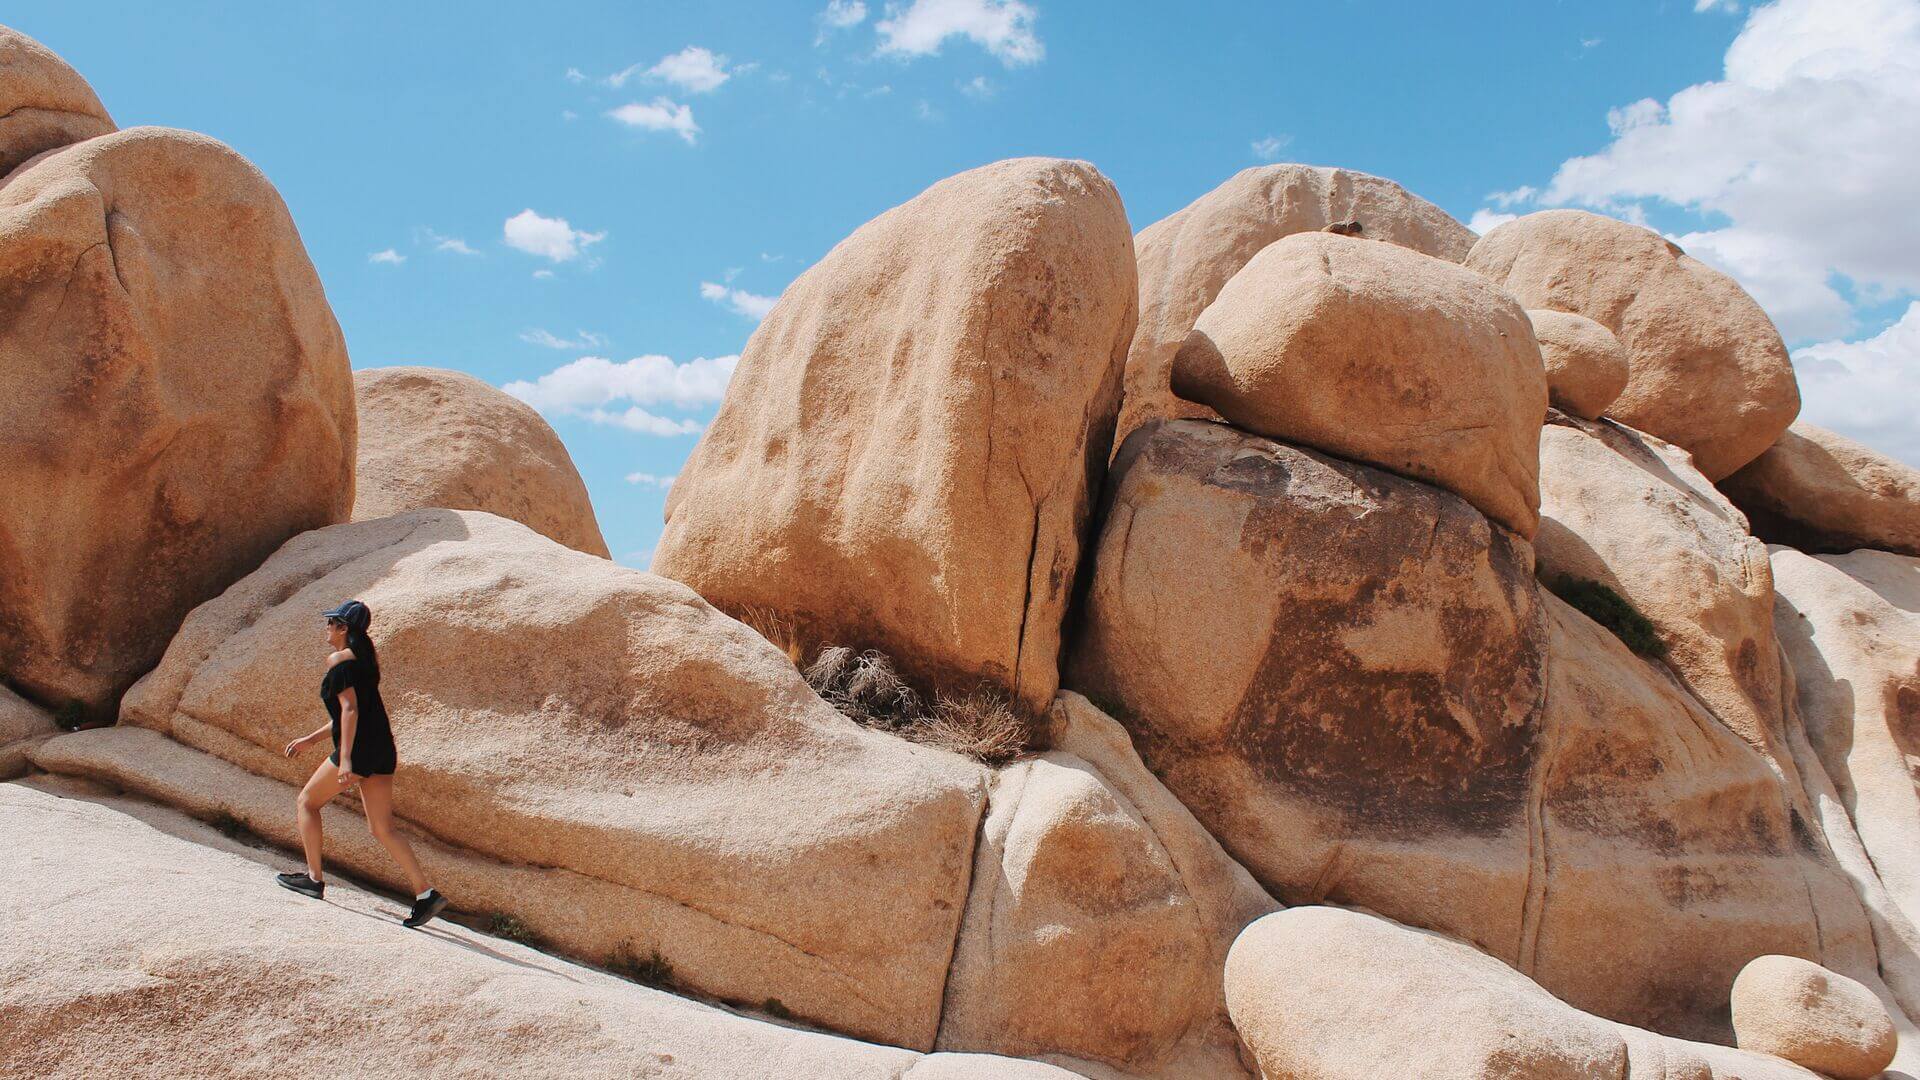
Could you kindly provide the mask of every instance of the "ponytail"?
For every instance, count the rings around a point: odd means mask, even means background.
[[[375,686],[379,684],[380,671],[377,653],[373,642],[366,632],[349,628],[347,636],[347,645],[349,649],[367,672],[366,678]]]

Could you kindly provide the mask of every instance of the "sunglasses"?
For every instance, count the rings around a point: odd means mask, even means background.
[[[346,624],[341,620],[334,618],[328,618],[324,621],[328,627],[345,627]]]

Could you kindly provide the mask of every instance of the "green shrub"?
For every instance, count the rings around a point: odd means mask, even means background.
[[[231,840],[252,846],[265,846],[265,841],[240,818],[224,807],[212,813],[206,820],[207,824]]]
[[[496,913],[488,916],[483,930],[490,935],[528,946],[536,946],[540,943],[538,935],[514,916],[509,914]]]
[[[1627,600],[1609,586],[1597,581],[1560,574],[1549,581],[1548,586],[1560,598],[1612,633],[1635,652],[1646,657],[1658,659],[1667,653],[1667,644],[1659,638],[1655,626]]]
[[[672,965],[657,949],[652,949],[647,957],[639,957],[634,953],[631,942],[626,942],[608,962],[607,968],[614,973],[635,982],[659,989],[672,990],[677,986]]]
[[[776,997],[768,997],[763,1004],[762,1010],[766,1015],[781,1020],[792,1021],[795,1017],[791,1010],[787,1007]]]

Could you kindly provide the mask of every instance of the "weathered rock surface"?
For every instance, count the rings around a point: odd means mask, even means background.
[[[1629,352],[1631,372],[1627,384],[1607,415],[1687,449],[1709,481],[1724,478],[1759,455],[1783,433],[1799,411],[1799,395],[1787,349],[1764,311],[1733,279],[1698,262],[1651,230],[1581,210],[1546,210],[1497,226],[1474,245],[1465,265],[1489,276],[1529,309],[1552,309],[1586,316],[1610,330]]]
[[[1618,592],[1651,621],[1668,650],[1665,661],[1722,722],[1792,773],[1781,739],[1778,661],[1773,639],[1773,585],[1764,545],[1749,535],[1745,519],[1675,447],[1613,423],[1582,421],[1561,416],[1541,431],[1542,524],[1534,544],[1543,581],[1563,575],[1600,582]]]
[[[1265,917],[1248,928],[1234,945],[1227,967],[1227,996],[1234,1020],[1267,1076],[1314,1080],[1369,1080],[1393,1075],[1429,1080],[1551,1080],[1558,1077],[1624,1080],[1815,1080],[1814,1074],[1778,1058],[1722,1046],[1684,1041],[1604,1020],[1566,1005],[1516,971],[1465,944],[1359,911],[1327,907],[1298,907]]]
[[[444,921],[415,934],[397,926],[403,905],[333,878],[324,904],[278,889],[270,874],[288,861],[233,841],[169,810],[45,779],[0,785],[0,832],[10,844],[0,864],[0,908],[9,919],[0,942],[0,1028],[7,1050],[0,1074],[50,1078],[145,1074],[275,1077],[286,1075],[289,1061],[324,1060],[340,1075],[363,1077],[627,1076],[652,1078],[802,1076],[894,1080],[1042,1080],[1075,1074],[1036,1062],[958,1054],[921,1054],[787,1027],[651,989]]]
[[[0,178],[39,153],[115,131],[115,125],[86,80],[52,51],[29,37],[0,25]]]
[[[1454,491],[1497,522],[1527,537],[1537,526],[1539,431],[1549,401],[1542,361],[1525,311],[1483,277],[1451,263],[1391,244],[1323,232],[1286,236],[1262,249],[1224,287],[1201,315],[1173,360],[1172,390],[1183,398],[1208,405],[1240,429],[1374,465]]]
[[[359,421],[359,444],[353,521],[366,520],[422,508],[481,510],[517,521],[564,545],[603,558],[608,555],[587,491],[562,441],[535,409],[466,373],[436,368],[407,366],[360,370],[353,374]]]
[[[1320,231],[1338,222],[1360,222],[1362,236],[1461,263],[1477,238],[1474,233],[1439,209],[1388,180],[1350,170],[1283,163],[1246,169],[1184,208],[1143,229],[1134,239],[1140,278],[1140,324],[1127,357],[1125,391],[1114,449],[1137,427],[1152,419],[1212,416],[1206,407],[1176,398],[1168,388],[1173,359],[1199,317],[1233,276],[1265,246],[1289,234]]]
[[[1049,711],[1052,751],[1015,764],[997,774],[975,859],[972,889],[948,984],[939,1047],[955,1049],[984,1048],[1023,1055],[1060,1054],[1112,1063],[1138,1075],[1177,1077],[1244,1077],[1222,995],[1221,964],[1241,927],[1278,907],[1139,761],[1122,727],[1076,694],[1062,693]]]
[[[1537,309],[1527,312],[1540,350],[1549,386],[1551,404],[1563,411],[1588,420],[1596,419],[1616,400],[1627,384],[1631,363],[1627,351],[1607,328],[1583,316],[1560,311]]]
[[[186,621],[161,664],[125,697],[121,719],[288,785],[303,782],[318,755],[289,762],[278,748],[324,719],[313,696],[324,648],[316,613],[348,596],[371,606],[404,778],[396,787],[397,814],[423,832],[494,866],[489,902],[574,956],[661,953],[695,990],[735,1001],[777,997],[798,1017],[844,1032],[923,1050],[931,1047],[984,799],[984,771],[962,758],[857,727],[815,697],[782,653],[678,584],[563,547],[518,524],[481,512],[428,510],[308,532]],[[60,760],[62,738],[36,752],[43,768],[86,773],[115,772],[114,766]],[[393,886],[397,871],[376,853],[360,870]],[[556,868],[543,890],[522,888],[526,867]],[[157,760],[144,783],[168,783]]]
[[[720,410],[673,486],[653,567],[731,612],[756,607],[789,616],[803,642],[882,649],[924,688],[965,689],[982,682],[1006,690],[1030,715],[1045,711],[1057,686],[1061,627],[1086,525],[1108,452],[1125,354],[1136,318],[1137,288],[1125,213],[1111,183],[1086,163],[1029,157],[955,175],[863,226],[793,283],[748,343]]]
[[[1892,1063],[1897,1048],[1896,1033],[1884,1006],[1868,987],[1796,956],[1767,955],[1756,958],[1739,973],[1731,993],[1733,1023],[1740,1048],[1783,1058],[1841,1080],[1871,1080]]]
[[[201,135],[137,127],[57,150],[6,176],[0,202],[0,445],[10,463],[0,484],[0,668],[14,687],[49,706],[77,700],[100,712],[156,661],[185,614],[258,565],[290,536],[346,518],[352,501],[355,417],[349,365],[340,332],[285,206],[261,173],[224,145]]]
[[[1766,541],[1817,553],[1843,553],[1862,547],[1920,556],[1920,471],[1842,436],[1804,422],[1796,422],[1776,443],[1742,469],[1721,481],[1718,487],[1747,515],[1755,534]]]
[[[1863,549],[1846,555],[1811,556],[1789,548],[1771,548],[1776,589],[1775,626],[1797,683],[1797,706],[1811,744],[1848,811],[1877,874],[1909,923],[1920,924],[1920,780],[1920,559]]]
[[[32,744],[54,733],[56,726],[51,715],[0,685],[0,780],[20,775],[26,771],[28,750]]]

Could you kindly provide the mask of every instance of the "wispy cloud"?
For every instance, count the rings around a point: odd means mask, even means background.
[[[988,79],[983,75],[976,75],[973,79],[957,84],[958,90],[964,95],[977,100],[988,100],[995,96],[998,88]]]
[[[519,336],[522,341],[539,346],[559,350],[581,350],[606,347],[610,342],[606,335],[579,329],[573,339],[562,338],[542,328],[535,328],[523,332]]]
[[[666,97],[657,97],[650,103],[630,103],[611,110],[607,115],[625,125],[651,131],[672,132],[690,145],[695,143],[701,130],[695,121],[690,106],[674,102]]]
[[[1277,159],[1282,151],[1293,141],[1291,135],[1270,135],[1252,141],[1250,148],[1255,157],[1264,161],[1272,161]]]
[[[368,261],[372,263],[398,266],[406,261],[406,256],[401,254],[391,247],[369,254]]]
[[[663,406],[684,410],[718,404],[739,358],[735,355],[696,359],[677,363],[664,355],[644,355],[618,363],[594,355],[577,359],[531,381],[518,380],[505,384],[503,390],[550,416],[571,416],[652,436],[669,437],[698,433],[703,425],[693,418],[667,416],[653,410]]]
[[[670,487],[677,475],[661,475],[645,472],[632,472],[625,476],[626,483],[663,489]]]
[[[505,220],[503,228],[504,240],[509,246],[526,253],[546,258],[557,263],[569,261],[579,256],[585,247],[603,240],[607,234],[603,231],[596,233],[573,229],[565,218],[547,218],[529,208]]]
[[[1500,225],[1517,219],[1518,215],[1510,212],[1497,211],[1487,208],[1480,208],[1474,213],[1468,223],[1468,227],[1477,234],[1484,235]]]
[[[728,58],[703,47],[690,45],[679,52],[664,57],[650,66],[635,64],[607,78],[607,83],[617,89],[638,75],[671,83],[690,93],[709,93],[729,81]]]
[[[738,314],[756,321],[762,320],[772,309],[777,301],[777,297],[762,296],[714,282],[701,282],[700,295],[707,300],[726,306]]]
[[[479,256],[483,254],[469,245],[461,238],[440,234],[431,228],[423,227],[416,230],[416,241],[430,245],[435,250],[469,256]]]
[[[982,47],[1008,67],[1038,63],[1044,56],[1044,47],[1033,28],[1037,10],[1021,0],[914,0],[903,10],[889,6],[888,16],[875,24],[881,54],[909,58],[937,54],[946,38],[963,37]]]
[[[828,4],[816,17],[823,27],[833,29],[848,29],[864,21],[868,14],[867,5],[861,0],[829,0]]]

